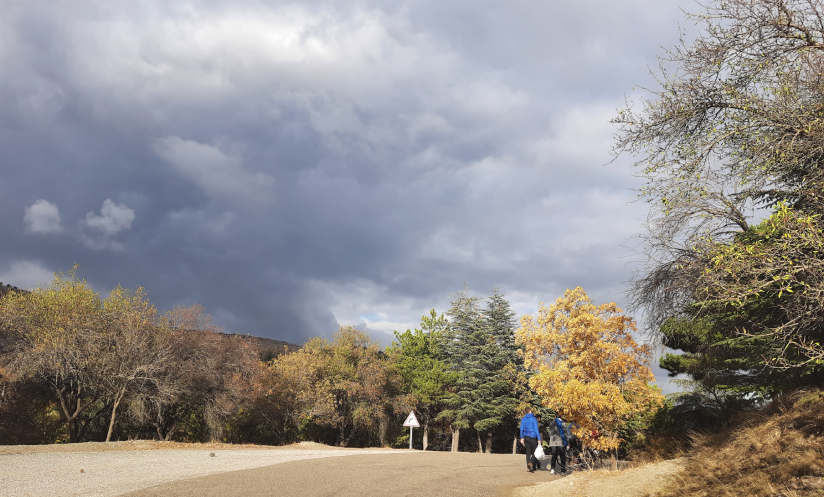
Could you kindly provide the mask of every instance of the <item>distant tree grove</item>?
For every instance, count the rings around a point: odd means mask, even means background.
[[[593,446],[619,447],[621,424],[660,405],[657,392],[650,386],[649,351],[628,336],[634,325],[613,305],[594,307],[580,288],[568,293],[549,309],[541,309],[537,322],[525,317],[516,339],[515,313],[498,289],[486,300],[458,291],[448,312],[439,315],[434,309],[423,317],[419,329],[395,332],[395,341],[385,349],[363,332],[352,327],[341,327],[331,340],[314,337],[299,348],[269,360],[240,336],[223,334],[199,305],[160,312],[151,304],[144,289],[116,288],[104,299],[72,271],[57,275],[49,286],[28,291],[10,289],[0,296],[0,444],[27,444],[140,439],[192,442],[217,441],[236,443],[283,444],[309,440],[340,446],[409,446],[409,433],[401,422],[414,409],[422,426],[414,432],[414,446],[426,450],[516,452],[518,423],[525,407],[530,406],[550,416],[556,409],[583,427],[603,434],[599,442],[591,436],[582,439]]]

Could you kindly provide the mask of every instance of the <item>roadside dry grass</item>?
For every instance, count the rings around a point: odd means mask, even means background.
[[[617,497],[639,497],[650,494],[663,487],[681,470],[686,462],[685,458],[647,464],[629,469],[619,471],[599,470],[577,473],[561,479],[524,488],[520,488],[513,492],[513,497],[600,497],[604,496]]]
[[[674,478],[664,490],[655,495],[670,497],[693,496],[719,497],[724,496],[783,497],[824,496],[824,391],[801,391],[778,399],[762,410],[739,420],[738,427],[727,432],[698,439],[684,470]]]

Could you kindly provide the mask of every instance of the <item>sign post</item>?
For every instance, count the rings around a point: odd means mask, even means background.
[[[408,426],[410,429],[410,451],[412,448],[412,443],[413,427],[419,427],[420,425],[413,411],[411,411],[405,422],[404,421],[403,426]]]

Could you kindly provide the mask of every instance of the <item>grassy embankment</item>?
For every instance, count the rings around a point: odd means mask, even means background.
[[[752,496],[756,497],[779,496],[824,496],[824,391],[800,391],[780,398],[761,410],[741,416],[729,431],[698,437],[684,468],[663,491],[656,492],[656,496],[731,496]]]

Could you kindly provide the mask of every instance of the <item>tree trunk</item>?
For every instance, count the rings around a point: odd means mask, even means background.
[[[70,417],[67,422],[67,427],[69,434],[70,443],[78,443],[78,425],[76,417]]]
[[[487,433],[486,446],[485,453],[490,454],[492,453],[492,443],[493,439],[491,430]]]
[[[79,430],[79,426],[77,420],[78,416],[82,409],[81,404],[80,388],[78,387],[77,397],[73,399],[71,394],[67,395],[65,392],[65,388],[57,390],[62,410],[66,418],[67,426],[67,430],[69,435],[70,443],[75,443],[79,442],[79,438],[78,434]],[[75,408],[73,413],[69,411],[70,406]]]
[[[513,440],[512,450],[512,454],[517,454],[517,448],[518,440],[519,440],[517,435],[516,435]]]
[[[338,447],[344,447],[345,445],[345,429],[344,425],[341,425],[339,429],[339,434],[337,444]]]
[[[176,430],[176,423],[174,423],[169,427],[165,422],[161,423],[159,422],[154,424],[156,431],[158,435],[158,440],[163,441],[170,441],[173,434]]]
[[[110,441],[114,426],[116,418],[116,414],[117,410],[125,392],[125,387],[116,396],[113,404],[111,417],[107,435],[105,441],[108,442]]]
[[[423,429],[423,451],[427,451],[426,450],[428,446],[428,422],[424,422]]]
[[[452,443],[451,452],[458,452],[460,429],[453,426],[451,429],[452,429]]]
[[[478,444],[477,453],[483,453],[483,444],[481,439],[481,435],[480,431],[476,430],[477,444]]]
[[[381,447],[386,447],[388,444],[386,439],[386,435],[388,427],[388,420],[386,416],[381,416],[379,423],[379,439]]]
[[[174,433],[175,433],[177,426],[175,423],[170,429],[168,429],[164,440],[167,441],[171,441]]]

